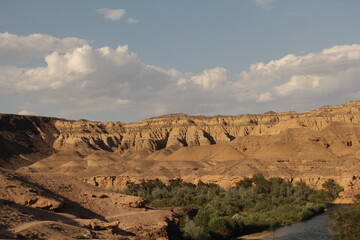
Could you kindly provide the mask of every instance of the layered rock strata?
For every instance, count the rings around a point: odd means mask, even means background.
[[[126,124],[121,122],[93,122],[85,120],[72,121],[54,118],[0,114],[0,143],[2,150],[0,165],[5,167],[19,161],[19,165],[25,165],[50,155],[56,152],[76,152],[82,156],[86,156],[96,151],[119,152],[126,158],[132,159],[133,153],[142,151],[146,154],[172,146],[203,146],[230,142],[239,137],[250,136],[276,135],[288,129],[299,128],[319,131],[329,126],[333,123],[343,123],[360,124],[360,101],[353,101],[346,104],[335,106],[328,106],[304,113],[287,112],[281,113],[268,112],[263,114],[232,116],[216,116],[212,117],[198,116],[190,116],[183,114],[172,114],[148,119],[133,123]],[[346,144],[354,144],[350,139]],[[8,161],[13,157],[13,162]]]
[[[216,182],[226,186],[244,177],[261,171],[267,177],[277,176],[295,180],[303,180],[318,186],[328,178],[334,178],[346,188],[349,196],[358,192],[358,173],[360,157],[360,101],[356,100],[339,106],[327,106],[304,113],[289,112],[283,113],[268,112],[263,114],[251,114],[236,116],[191,116],[183,114],[172,114],[148,119],[133,123],[126,124],[121,122],[95,122],[84,120],[74,121],[54,118],[0,114],[0,166],[8,168],[19,168],[23,171],[38,172],[59,172],[70,175],[76,175],[95,185],[110,188],[120,188],[129,181],[146,178],[160,178],[164,179],[181,178],[191,181],[199,180]]]

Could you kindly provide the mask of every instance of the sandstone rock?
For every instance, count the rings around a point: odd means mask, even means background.
[[[10,167],[29,165],[21,170],[27,172],[59,172],[71,175],[78,175],[93,185],[110,189],[120,189],[134,179],[160,178],[165,179],[181,177],[194,181],[198,179],[206,179],[224,184],[228,181],[261,172],[269,176],[279,176],[297,178],[303,177],[338,178],[355,175],[360,155],[360,101],[353,101],[339,106],[327,106],[304,113],[287,112],[283,113],[268,112],[264,114],[251,114],[235,116],[191,116],[183,114],[173,114],[156,117],[129,124],[118,122],[93,122],[84,120],[72,121],[61,119],[0,114],[0,142],[3,151],[0,155],[0,165]]]
[[[126,151],[132,149],[132,153],[148,149],[148,154],[172,145],[185,146],[199,146],[228,142],[240,137],[250,135],[255,136],[276,135],[289,129],[301,128],[319,131],[335,123],[341,123],[360,124],[360,101],[353,101],[339,106],[328,106],[300,114],[292,112],[282,113],[269,112],[265,114],[244,115],[236,116],[216,116],[212,117],[198,116],[190,116],[183,114],[173,114],[152,118],[129,124],[118,122],[93,122],[84,120],[70,121],[62,119],[8,115],[4,114],[0,116],[0,131],[2,135],[0,141],[4,147],[3,153],[0,157],[0,164],[9,166],[17,162],[21,165],[28,165],[38,160],[41,152],[40,158],[47,154],[49,155],[56,151],[72,153],[76,152],[84,157],[98,151],[113,152],[122,152],[126,156]],[[25,152],[18,148],[10,146],[15,138],[22,139],[24,148],[28,148]],[[350,139],[348,144],[357,142]],[[26,132],[22,130],[25,126]]]
[[[20,176],[15,175],[8,171],[0,168],[0,197],[1,199],[10,201],[20,205],[26,206],[34,208],[38,208],[50,210],[56,210],[60,209],[63,205],[62,201],[58,199],[53,198],[46,193],[41,187],[34,185],[30,183],[24,178]]]
[[[104,222],[100,220],[94,219],[96,220],[90,220],[88,223],[84,224],[84,227],[89,228],[89,229],[98,231],[99,230],[109,230],[114,231],[114,229],[118,227],[119,223],[119,221],[115,221],[108,223],[110,222]]]

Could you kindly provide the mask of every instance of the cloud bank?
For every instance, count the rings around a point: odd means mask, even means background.
[[[179,112],[210,115],[219,114],[237,114],[249,112],[253,113],[268,110],[301,110],[314,108],[314,101],[309,102],[308,99],[315,99],[319,102],[330,99],[342,102],[360,97],[360,45],[348,45],[336,46],[302,56],[291,54],[272,61],[255,63],[246,71],[242,71],[234,78],[225,67],[217,66],[194,73],[188,73],[175,69],[166,69],[144,63],[126,44],[113,49],[109,47],[93,48],[86,40],[74,38],[59,39],[51,36],[40,34],[21,36],[5,33],[0,35],[0,50],[4,59],[36,59],[44,61],[43,66],[25,67],[9,63],[0,65],[0,96],[3,100],[0,104],[13,106],[14,113],[19,112],[23,114],[35,112],[42,115],[52,115],[74,119],[81,118],[104,120],[134,121],[161,114]],[[27,101],[22,104],[11,103],[10,96],[27,96]],[[35,39],[44,43],[34,46]],[[12,44],[8,38],[15,40]]]
[[[0,57],[19,61],[23,61],[28,60],[35,57],[43,57],[50,52],[63,52],[68,51],[87,44],[87,40],[72,37],[60,39],[49,35],[43,34],[33,34],[26,36],[22,36],[9,33],[5,32],[6,33],[0,33]]]
[[[258,63],[254,64],[250,67],[250,71],[240,73],[240,80],[246,84],[252,85],[254,89],[263,90],[258,97],[257,101],[270,101],[276,99],[283,99],[287,97],[318,96],[337,93],[345,94],[360,89],[360,83],[359,79],[360,73],[360,45],[345,45],[341,46],[335,46],[318,53],[313,53],[303,56],[298,56],[290,54],[280,59],[271,61],[267,63]]]

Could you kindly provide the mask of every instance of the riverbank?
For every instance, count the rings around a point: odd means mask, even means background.
[[[264,231],[262,232],[256,233],[242,236],[240,237],[233,238],[230,240],[260,240],[265,238],[274,236],[274,232],[270,231]]]

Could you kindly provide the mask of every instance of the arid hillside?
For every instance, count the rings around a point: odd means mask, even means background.
[[[65,176],[52,173],[30,174],[21,174],[0,168],[0,239],[129,239],[177,239],[176,224],[177,220],[172,212],[163,210],[153,210],[144,208],[145,199],[102,190],[79,181],[74,177]]]
[[[180,178],[193,182],[200,180],[218,183],[226,187],[245,176],[251,176],[259,171],[267,177],[279,176],[292,181],[303,180],[317,187],[328,178],[333,178],[345,188],[342,201],[348,201],[354,194],[359,192],[360,164],[360,101],[353,101],[339,106],[326,106],[304,113],[287,112],[283,113],[267,112],[263,114],[232,116],[190,116],[183,114],[174,114],[156,117],[129,124],[118,122],[95,122],[84,120],[73,121],[54,118],[0,114],[0,143],[1,149],[0,166],[26,173],[54,172],[74,176],[94,185],[107,188],[118,189],[124,187],[127,182],[140,180],[146,178],[158,178],[165,180]]]

